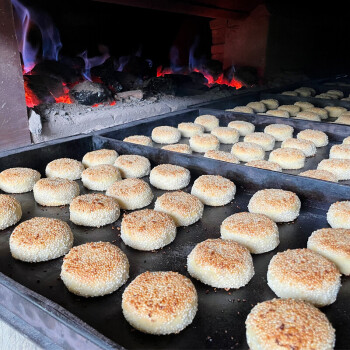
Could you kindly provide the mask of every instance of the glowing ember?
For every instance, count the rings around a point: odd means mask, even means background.
[[[36,106],[40,104],[40,101],[34,93],[29,87],[27,81],[24,81],[25,98],[27,107],[34,108],[32,107]]]
[[[116,101],[112,101],[110,104],[110,106],[112,106],[116,105]]]
[[[73,102],[68,94],[66,94],[57,98],[55,98],[56,103],[61,103],[72,104]]]

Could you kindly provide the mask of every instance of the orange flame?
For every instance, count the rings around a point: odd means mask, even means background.
[[[29,87],[27,81],[24,81],[25,98],[27,107],[33,108],[33,107],[38,105],[40,104],[40,100],[38,98],[34,93]]]

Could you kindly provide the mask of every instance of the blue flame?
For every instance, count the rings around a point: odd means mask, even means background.
[[[80,57],[84,60],[85,64],[85,68],[82,74],[84,78],[90,81],[92,81],[90,71],[92,67],[98,66],[104,63],[110,56],[108,48],[100,44],[99,49],[102,55],[89,58],[88,57],[87,51],[85,51],[78,55]]]

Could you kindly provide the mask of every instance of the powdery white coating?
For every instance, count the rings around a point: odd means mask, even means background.
[[[322,147],[328,145],[328,138],[327,134],[318,130],[306,129],[301,131],[297,134],[297,138],[300,139],[310,141],[314,143],[316,147]]]
[[[263,132],[254,132],[244,137],[244,142],[248,142],[253,143],[260,145],[263,149],[265,151],[269,151],[273,149],[275,145],[275,138],[271,135],[267,134]]]
[[[152,139],[150,137],[142,135],[133,135],[123,139],[124,142],[127,142],[141,145],[148,146],[152,147],[153,145]]]
[[[341,285],[340,274],[334,263],[328,260],[321,255],[309,249],[294,249],[278,253],[272,258],[269,264],[267,274],[267,282],[270,288],[274,291],[276,295],[282,298],[287,298],[300,299],[311,303],[320,307],[331,304],[335,301]]]
[[[231,109],[226,109],[226,111],[240,113],[246,113],[253,114],[254,112],[253,108],[245,106],[237,106]]]
[[[102,194],[93,193],[79,196],[73,199],[70,205],[69,212],[70,210],[70,220],[77,225],[96,227],[100,227],[114,222],[118,219],[120,215],[120,211],[118,203],[116,199]]]
[[[349,180],[350,178],[350,159],[324,159],[318,164],[317,169],[324,170],[326,170],[334,174],[338,179],[339,180]]]
[[[340,99],[344,97],[344,93],[342,91],[338,90],[328,90],[326,93],[332,94],[337,96]]]
[[[298,93],[294,91],[285,91],[281,93],[282,95],[293,96],[298,96]]]
[[[228,125],[229,128],[231,128],[235,129],[239,132],[240,136],[245,136],[249,134],[254,132],[255,128],[255,125],[251,123],[245,121],[235,120],[236,121],[231,121]]]
[[[176,226],[188,226],[198,221],[202,217],[204,208],[203,204],[197,197],[182,191],[177,191],[173,192],[168,192],[157,198],[154,209],[162,212],[166,213],[172,217],[175,222]]]
[[[282,168],[283,169],[300,169],[304,167],[305,163],[305,156],[304,152],[298,149],[292,148],[281,148],[274,150],[270,153],[269,157],[269,161],[275,162],[279,164]]]
[[[275,171],[280,172],[282,172],[282,167],[278,164],[274,162],[263,160],[254,160],[256,161],[251,161],[246,163],[245,165],[262,169]]]
[[[218,160],[228,162],[237,164],[239,163],[239,159],[231,153],[217,150],[208,150],[204,155],[204,157]]]
[[[21,207],[20,202],[11,196],[2,194],[0,194],[0,230],[3,230],[15,224],[21,219],[22,215],[22,211]]]
[[[247,162],[254,160],[260,160],[264,159],[265,155],[265,152],[261,146],[257,144],[249,142],[238,142],[232,146],[231,153],[235,155],[240,161]]]
[[[177,143],[181,138],[181,134],[179,130],[177,128],[169,126],[157,126],[159,127],[155,127],[152,131],[151,137],[154,142],[162,144],[170,144]]]
[[[106,164],[113,165],[118,156],[118,154],[115,150],[105,149],[99,149],[101,150],[97,150],[89,152],[85,154],[82,160],[82,163],[86,168],[94,166]]]
[[[201,115],[197,117],[194,122],[196,124],[202,125],[204,128],[206,132],[210,132],[215,128],[219,126],[219,120],[216,116],[212,115]]]
[[[338,117],[334,123],[348,125],[350,125],[350,115],[340,115],[342,116]]]
[[[183,167],[175,165],[169,164],[162,164],[155,167],[151,170],[149,178],[151,185],[159,189],[166,190],[178,190],[188,186],[191,176],[189,170]]]
[[[251,311],[246,320],[246,334],[248,346],[252,350],[280,350],[285,349],[316,350],[330,350],[334,349],[335,343],[335,331],[325,314],[312,305],[299,300],[289,299],[274,299],[258,303]]]
[[[314,231],[308,240],[307,244],[307,248],[312,250],[318,253],[334,263],[342,274],[350,275],[350,229],[334,228],[325,228]]]
[[[294,117],[300,112],[301,108],[299,106],[293,105],[282,105],[278,107],[278,110],[284,111],[288,112],[290,116],[294,116]]]
[[[308,120],[313,121],[321,121],[321,119],[319,115],[315,113],[311,112],[307,111],[298,112],[295,118],[296,119]]]
[[[32,191],[35,183],[39,180],[41,176],[39,172],[29,168],[25,168],[18,167],[14,168],[10,168],[5,170],[0,173],[0,189],[5,192],[10,193],[23,193],[27,192]]]
[[[247,107],[249,107],[253,109],[254,113],[261,113],[266,111],[266,107],[264,103],[260,102],[251,102],[247,104]]]
[[[138,155],[122,155],[117,158],[114,165],[119,171],[123,179],[124,178],[140,178],[149,175],[151,166],[149,160],[145,157]]]
[[[350,201],[338,201],[340,202],[333,203],[330,207],[327,213],[327,220],[329,224],[332,228],[341,228],[350,229]]]
[[[211,134],[217,137],[221,143],[226,144],[232,144],[238,142],[239,138],[239,132],[235,129],[227,127],[217,127],[211,131]]]
[[[195,135],[204,133],[205,130],[203,126],[201,125],[189,122],[184,122],[177,125],[182,137],[186,137],[187,138],[191,137]]]
[[[323,107],[328,111],[330,117],[337,117],[341,116],[344,112],[347,112],[347,109],[343,107],[339,106],[325,106],[327,107]]]
[[[145,210],[136,211],[124,216],[121,225],[121,238],[125,244],[135,249],[143,251],[149,251],[161,248],[171,243],[175,239],[177,230],[174,220],[169,215],[165,213],[149,209],[143,209]]]
[[[289,138],[282,142],[281,147],[282,148],[292,148],[297,149],[302,151],[306,157],[310,157],[315,155],[316,153],[316,147],[314,143],[310,141],[306,140],[299,139],[293,138]]]
[[[50,218],[40,217],[36,217],[23,222],[16,227],[12,233],[9,241],[11,254],[16,259],[32,263],[51,260],[66,254],[70,250],[73,245],[73,234],[68,224],[61,220]]]
[[[182,153],[187,154],[192,154],[192,150],[189,145],[185,144],[173,144],[171,145],[167,145],[162,147],[162,149],[174,152]]]
[[[273,221],[265,215],[246,212],[240,212],[232,215],[226,218],[222,223],[220,227],[221,238],[224,239],[233,240],[246,247],[252,254],[261,254],[275,249],[279,243],[279,234],[278,227],[274,221]]]
[[[220,142],[218,138],[216,136],[209,134],[199,134],[192,136],[189,140],[189,144],[193,151],[201,153],[204,153],[210,150],[218,150],[220,146]]]
[[[332,158],[339,159],[350,159],[350,143],[349,145],[345,144],[341,144],[337,145],[333,145],[330,150],[329,157],[329,158],[334,159]]]
[[[307,110],[309,112],[311,112],[316,114],[322,119],[327,119],[328,117],[328,111],[326,109],[317,107],[312,107]]]
[[[279,189],[265,189],[257,192],[252,196],[249,202],[248,207],[249,212],[259,214],[263,214],[267,216],[271,219],[276,222],[289,222],[295,220],[299,215],[301,204],[300,200],[296,194],[292,192]]]
[[[120,181],[116,182],[110,187],[106,190],[106,195],[116,198],[118,202],[121,209],[132,210],[139,209],[148,206],[153,200],[154,196],[150,187],[144,180],[135,178],[130,178]]]
[[[234,183],[228,179],[218,175],[202,175],[195,180],[191,190],[191,194],[195,196],[201,200],[203,204],[210,206],[223,206],[227,204],[233,200],[236,192],[236,187]]]
[[[349,136],[345,138],[344,137],[343,144],[350,144],[350,136]]]
[[[119,170],[115,166],[108,164],[103,164],[101,165],[92,166],[83,171],[82,175],[82,179],[83,185],[87,188],[91,190],[101,191],[105,191],[109,187],[116,181],[121,181],[121,176]]]
[[[79,186],[76,182],[71,180],[59,178],[43,178],[36,182],[33,188],[33,192],[35,201],[39,204],[45,206],[59,206],[69,204],[75,197],[79,195],[80,191]]]
[[[198,307],[198,298],[196,290],[190,279],[176,272],[171,271],[159,272],[149,272],[147,271],[136,277],[125,290],[122,297],[122,310],[125,318],[133,327],[145,333],[162,335],[178,333],[191,324],[196,314]]]
[[[187,258],[187,269],[190,275],[205,284],[218,288],[240,288],[246,285],[254,275],[254,270],[253,261],[249,250],[232,240],[212,239],[208,239],[196,245]]]
[[[266,109],[272,110],[276,110],[279,106],[279,104],[278,100],[274,99],[264,99],[259,102],[263,103],[266,107]]]
[[[290,114],[289,112],[285,110],[281,110],[277,109],[278,110],[268,110],[266,113],[266,115],[277,117],[286,118],[290,118]]]
[[[101,296],[112,293],[123,285],[129,277],[129,263],[127,257],[119,247],[107,242],[90,242],[72,248],[66,256],[64,257],[60,276],[63,282],[70,292],[83,297],[92,297]]]
[[[289,138],[293,137],[294,128],[291,126],[283,124],[270,124],[264,128],[264,133],[268,134],[274,137],[276,141],[283,141]]]
[[[85,168],[81,162],[74,159],[66,158],[61,158],[53,161],[47,164],[45,171],[47,178],[61,178],[71,180],[81,179],[81,175]]]
[[[301,173],[298,175],[317,179],[323,180],[325,181],[338,182],[337,176],[328,171],[324,170],[320,170],[316,169],[317,170],[309,170]]]
[[[293,104],[300,107],[302,111],[309,110],[309,109],[314,107],[314,105],[308,102],[302,101],[298,101]]]

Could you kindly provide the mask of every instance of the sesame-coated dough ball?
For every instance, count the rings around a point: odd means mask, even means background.
[[[124,142],[134,143],[135,144],[152,147],[153,145],[152,140],[150,137],[142,135],[133,135],[123,139]]]
[[[215,136],[211,134],[197,134],[199,135],[195,135],[190,138],[189,142],[191,149],[195,152],[204,153],[210,150],[219,150],[220,144],[220,143],[219,139]]]
[[[122,155],[117,158],[114,164],[121,174],[122,178],[141,178],[145,176],[149,175],[151,166],[150,161],[145,157],[138,155]]]
[[[153,128],[151,137],[154,142],[162,144],[172,144],[176,143],[180,140],[181,136],[180,132],[177,128],[169,126],[158,126],[158,127]]]
[[[11,196],[2,194],[0,194],[0,230],[3,230],[15,224],[21,219],[22,215],[22,211],[20,202]]]
[[[227,162],[238,164],[239,162],[238,158],[232,154],[228,152],[216,150],[208,150],[204,155],[204,157],[218,160],[222,161]]]
[[[36,182],[40,179],[41,175],[38,171],[28,168],[22,168],[18,167],[16,168],[12,168],[4,170],[0,174],[0,189],[5,192],[10,193],[23,193],[28,192],[32,190]]]
[[[203,126],[206,132],[210,132],[215,128],[219,126],[219,120],[216,116],[212,115],[200,115],[195,119],[194,123]]]
[[[74,159],[66,158],[61,158],[53,161],[47,164],[45,171],[48,178],[61,178],[65,179],[72,180],[80,179],[83,171],[85,169],[82,163]]]
[[[82,176],[82,181],[84,186],[90,190],[103,191],[107,190],[114,182],[121,180],[121,176],[119,171],[115,166],[107,164],[103,164],[101,165],[91,166],[83,171]]]
[[[245,121],[235,120],[236,121],[231,121],[228,125],[229,128],[231,128],[235,129],[239,132],[240,136],[245,136],[249,134],[254,132],[255,128],[255,125],[251,123]]]
[[[85,154],[82,160],[82,163],[86,168],[89,167],[106,164],[113,165],[118,156],[118,154],[115,150],[105,149],[99,149],[101,150],[97,150],[89,152]]]
[[[350,201],[338,201],[340,202],[333,203],[330,207],[327,213],[327,220],[329,224],[332,228],[341,228],[350,229]]]
[[[153,168],[150,173],[150,184],[159,189],[166,190],[177,190],[181,189],[185,187],[189,184],[190,180],[190,171],[183,167],[175,165],[169,164],[162,164]]]
[[[204,133],[205,129],[204,128],[202,125],[189,122],[178,123],[178,128],[180,132],[182,137],[188,138],[198,134],[200,134]]]

